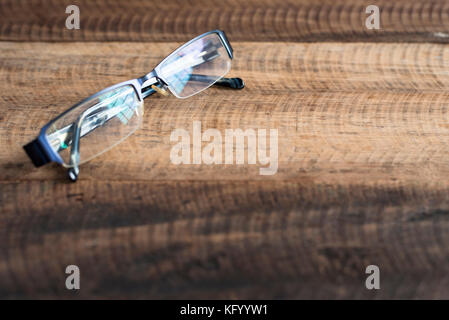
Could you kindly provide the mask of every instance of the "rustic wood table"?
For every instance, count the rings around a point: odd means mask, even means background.
[[[72,1],[0,1],[0,298],[332,298],[449,298],[449,46],[449,0],[390,1],[334,0],[235,0],[97,1],[77,0],[81,19],[80,30],[67,30],[65,9]],[[79,182],[69,183],[65,171],[56,164],[34,169],[21,146],[35,138],[40,128],[55,116],[82,99],[110,85],[146,74],[177,46],[195,36],[215,28],[225,30],[236,52],[230,76],[243,77],[247,87],[240,91],[213,88],[186,100],[157,95],[146,100],[143,127],[119,146],[81,167]],[[177,127],[192,131],[193,121],[200,121],[203,131],[212,127],[224,133],[226,129],[278,129],[278,169],[276,175],[259,175],[260,164],[172,164],[170,135]],[[70,291],[65,288],[65,266],[75,264],[81,269],[81,290]],[[366,8],[370,3],[380,7],[380,30],[366,28]],[[379,266],[381,290],[366,290],[367,265]]]

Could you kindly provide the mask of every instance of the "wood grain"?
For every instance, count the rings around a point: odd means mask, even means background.
[[[0,105],[0,298],[214,298],[313,299],[448,298],[449,165],[446,159],[449,151],[449,49],[446,44],[448,6],[446,1],[378,1],[383,11],[383,30],[371,33],[361,27],[363,1],[226,1],[169,1],[150,4],[142,1],[80,1],[83,27],[79,32],[63,30],[65,1],[0,1]],[[118,147],[82,166],[78,183],[68,183],[64,170],[55,165],[34,169],[21,147],[36,136],[41,126],[76,102],[112,84],[144,75],[184,40],[218,25],[229,34],[236,54],[230,75],[243,77],[247,87],[241,91],[212,88],[187,100],[158,96],[146,99],[143,127]],[[201,121],[203,129],[274,128],[279,130],[279,170],[274,176],[259,176],[259,165],[175,165],[170,162],[170,133],[177,128],[191,130],[193,121]],[[82,272],[81,290],[75,293],[64,288],[66,265],[77,264]],[[368,291],[365,287],[365,266],[375,264],[381,268],[381,291]]]
[[[2,296],[76,297],[205,298],[274,298],[353,298],[407,298],[414,297],[440,298],[446,296],[448,248],[447,187],[397,184],[391,188],[362,186],[355,183],[351,186],[316,184],[301,181],[264,183],[258,182],[105,182],[84,180],[74,185],[51,181],[12,183],[2,187],[3,202],[7,198],[7,210],[2,215],[1,248],[8,258],[0,264]],[[64,280],[63,267],[76,261],[83,271],[82,289],[75,295],[60,285]],[[382,269],[382,289],[376,294],[360,287],[364,284],[364,268],[371,263],[377,263]],[[33,195],[35,209],[31,210],[24,196]],[[318,290],[311,293],[305,289],[312,287]],[[421,286],[434,289],[426,292]]]
[[[67,6],[74,3],[70,0],[53,1],[43,0],[0,0],[2,16],[0,23],[0,40],[22,41],[185,41],[201,33],[218,28],[226,30],[232,41],[340,41],[438,42],[449,43],[449,3],[445,0],[412,1],[408,0],[377,0],[368,2],[364,0],[290,0],[284,1],[262,0],[196,0],[192,1],[172,0],[162,2],[133,0],[123,1],[98,0],[94,1],[84,0],[76,1],[81,13],[81,29],[76,31],[65,29],[65,21],[68,16],[64,11]],[[367,16],[365,12],[367,5],[377,5],[381,11],[381,30],[369,30],[364,26]]]
[[[235,48],[237,57],[231,74],[245,78],[247,85],[244,91],[232,91],[213,88],[200,95],[184,100],[156,97],[145,100],[146,109],[143,128],[123,144],[87,165],[81,174],[80,179],[175,180],[280,180],[311,179],[315,181],[349,183],[355,180],[370,183],[371,175],[388,183],[397,179],[412,181],[444,181],[449,168],[445,160],[449,146],[446,140],[449,133],[447,93],[449,86],[449,51],[445,45],[393,44],[285,44],[279,49],[277,43],[236,43]],[[2,128],[0,134],[9,151],[1,157],[2,175],[6,180],[42,179],[59,173],[52,167],[29,171],[29,175],[24,175],[24,169],[30,163],[20,147],[35,136],[39,129],[51,119],[79,100],[111,84],[143,74],[164,57],[164,52],[170,52],[177,44],[131,44],[127,43],[85,44],[81,53],[78,44],[28,44],[6,43],[3,48],[4,56],[0,71],[8,73],[9,82],[1,84],[7,109],[3,121],[9,125]],[[277,174],[269,177],[259,175],[259,165],[173,165],[170,160],[170,150],[176,144],[170,141],[170,133],[179,127],[192,132],[193,121],[201,121],[203,129],[216,128],[224,135],[226,129],[273,128],[279,131],[279,169]],[[24,82],[35,90],[32,99],[21,91]],[[28,63],[17,72],[18,61],[26,61],[31,54],[35,63]],[[11,127],[23,129],[7,133]],[[144,49],[148,49],[153,55],[147,56]],[[269,58],[277,52],[277,59]],[[17,47],[26,49],[21,54]],[[46,88],[55,88],[50,93]]]

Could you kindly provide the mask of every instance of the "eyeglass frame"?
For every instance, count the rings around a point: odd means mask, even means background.
[[[185,43],[171,53],[158,64],[152,71],[141,77],[115,84],[100,91],[86,98],[79,102],[48,122],[47,124],[43,126],[37,138],[23,147],[35,166],[38,167],[51,162],[55,162],[61,165],[65,164],[58,152],[53,149],[48,141],[46,132],[49,127],[64,116],[81,105],[100,96],[105,93],[118,88],[126,86],[131,86],[135,91],[140,102],[154,93],[158,91],[157,88],[162,89],[166,87],[170,88],[165,79],[160,75],[159,68],[169,58],[192,43],[208,35],[216,33],[227,52],[230,59],[233,60],[233,49],[224,32],[217,29],[205,33],[198,36]],[[213,82],[209,85],[201,90],[195,93],[196,94],[201,92],[213,85],[217,85],[234,89],[244,89],[244,83],[242,79],[238,78],[227,78],[221,77]],[[78,174],[78,167],[74,171],[72,167],[69,167],[69,176],[72,181],[76,181]],[[183,97],[178,96],[174,91],[170,90],[176,97],[181,99],[188,98],[193,95]],[[72,146],[77,142],[73,141]],[[74,165],[77,167],[79,163]]]

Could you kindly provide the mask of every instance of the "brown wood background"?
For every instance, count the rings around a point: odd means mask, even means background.
[[[437,0],[404,1],[322,0],[242,0],[88,1],[0,0],[0,298],[307,298],[449,298],[449,117],[449,1]],[[248,87],[239,92],[213,88],[190,99],[155,97],[146,100],[144,127],[115,149],[81,167],[80,180],[75,184],[67,182],[64,170],[55,165],[34,169],[21,147],[35,136],[46,122],[75,103],[109,85],[143,75],[180,44],[201,33],[217,27],[226,31],[236,52],[231,75],[243,77]],[[279,172],[273,176],[260,176],[256,165],[216,165],[174,166],[169,160],[171,130],[191,127],[194,120],[202,121],[203,128],[277,128],[279,132]],[[76,292],[65,290],[65,266],[75,264],[81,268],[81,290]],[[381,267],[381,290],[371,292],[365,288],[365,267],[371,263]],[[77,3],[81,12],[81,30],[65,29],[65,6]],[[372,3],[381,8],[381,30],[365,29],[365,8]]]

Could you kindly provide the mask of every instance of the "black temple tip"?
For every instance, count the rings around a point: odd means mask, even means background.
[[[244,81],[240,78],[223,78],[219,80],[215,83],[215,84],[219,86],[232,88],[233,89],[243,89],[245,86]]]
[[[32,161],[35,167],[39,167],[42,166],[50,161],[47,156],[39,141],[36,139],[24,146],[23,147],[24,150],[29,157]]]
[[[244,81],[240,78],[230,78],[234,84],[233,88],[236,89],[242,89],[246,86],[245,85]]]

